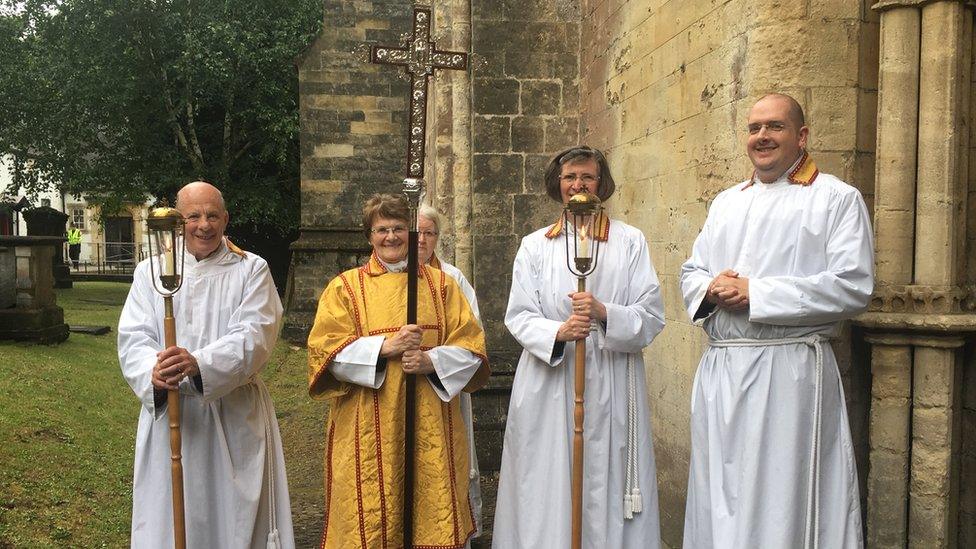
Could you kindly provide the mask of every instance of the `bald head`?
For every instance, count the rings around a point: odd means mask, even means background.
[[[199,260],[209,256],[219,249],[223,240],[224,232],[229,222],[229,218],[222,195],[218,189],[209,183],[198,181],[186,185],[178,192],[176,207],[185,218],[185,242],[187,251],[191,253]]]
[[[211,184],[203,181],[196,181],[185,185],[178,191],[176,201],[176,208],[182,212],[181,203],[185,204],[189,201],[197,201],[201,199],[214,202],[219,204],[221,210],[226,211],[224,200],[221,191]]]
[[[797,128],[805,127],[805,116],[802,108],[798,101],[789,95],[781,93],[769,93],[760,98],[756,103],[756,106],[763,102],[782,102],[786,104],[789,112],[789,120]]]

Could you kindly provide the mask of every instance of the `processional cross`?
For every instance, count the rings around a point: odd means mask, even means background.
[[[396,47],[373,45],[370,49],[370,63],[403,66],[411,79],[410,106],[408,133],[407,178],[423,179],[424,171],[427,103],[429,78],[434,75],[434,69],[466,70],[468,62],[468,53],[438,50],[435,43],[431,38],[431,28],[432,14],[430,7],[414,6],[412,33],[405,36],[404,47]]]
[[[403,192],[407,197],[410,210],[410,228],[408,244],[407,287],[407,324],[417,324],[418,237],[417,214],[424,190],[424,176],[428,88],[429,80],[435,69],[462,70],[468,69],[468,53],[438,50],[431,36],[432,9],[426,6],[414,6],[413,12],[412,33],[402,38],[403,47],[370,45],[370,63],[402,66],[411,82],[408,132],[407,175],[403,182]],[[415,395],[415,376],[405,374],[405,446],[404,450],[403,547],[413,548],[413,500],[416,408]]]

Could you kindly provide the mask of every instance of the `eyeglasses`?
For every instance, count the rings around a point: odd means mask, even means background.
[[[438,236],[439,233],[434,231],[420,231],[419,230],[418,235],[428,239]]]
[[[585,184],[591,184],[599,180],[599,177],[596,177],[589,174],[584,174],[580,175],[574,174],[568,174],[560,176],[560,181],[567,183],[570,183],[578,179]]]
[[[775,122],[764,123],[762,124],[758,123],[748,124],[747,129],[750,135],[754,135],[759,133],[764,127],[768,133],[779,133],[787,128],[786,124],[773,121]]]
[[[378,235],[378,234],[386,236],[392,234],[398,237],[404,236],[408,231],[407,227],[399,226],[394,227],[382,227],[372,228],[369,232],[373,235]]]

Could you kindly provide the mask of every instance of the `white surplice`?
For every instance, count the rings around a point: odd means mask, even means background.
[[[682,266],[681,287],[688,313],[716,343],[705,350],[695,378],[691,404],[692,449],[684,532],[684,548],[802,548],[815,531],[821,548],[860,548],[862,526],[856,469],[842,385],[830,343],[814,343],[813,337],[826,338],[834,335],[838,322],[864,311],[873,289],[873,245],[868,213],[859,191],[832,176],[820,173],[809,185],[791,184],[785,175],[772,184],[745,181],[716,196],[689,260]],[[713,309],[703,300],[711,280],[727,268],[749,279],[750,308],[736,313]],[[821,412],[817,458],[813,452],[817,421],[817,346],[822,351]],[[770,340],[810,338],[807,343],[769,344]],[[749,340],[744,347],[718,347],[730,340]]]
[[[583,547],[589,549],[622,548],[655,548],[660,545],[656,479],[642,352],[664,326],[663,307],[657,279],[642,232],[617,220],[611,221],[607,242],[602,243],[597,268],[587,281],[587,287],[607,308],[609,318],[587,337],[584,434]],[[567,269],[564,233],[549,239],[544,228],[525,237],[515,259],[511,293],[505,320],[507,328],[524,348],[514,378],[506,428],[493,532],[494,549],[563,549],[571,545],[571,471],[574,422],[574,383],[575,343],[557,345],[555,338],[559,326],[572,314],[569,295],[577,290],[577,279]],[[628,357],[634,362],[634,411],[632,447],[636,449],[636,483],[643,498],[643,510],[625,519],[624,500],[628,466]]]
[[[477,458],[473,426],[473,413],[470,393],[462,392],[460,396],[461,412],[466,429],[469,447],[469,498],[477,530],[474,537],[478,537],[483,530],[482,514],[483,502],[480,486],[480,471]],[[439,259],[439,269],[456,281],[467,301],[477,321],[481,325],[480,313],[475,290],[460,270],[455,266]]]
[[[224,548],[267,548],[269,535],[276,528],[280,548],[294,548],[292,520],[281,440],[270,396],[260,376],[277,339],[282,310],[266,261],[250,252],[243,257],[222,244],[214,254],[200,261],[186,253],[183,285],[173,298],[178,346],[186,348],[198,360],[200,375],[195,379],[184,379],[180,384],[183,484],[185,503],[187,549]],[[158,352],[164,348],[163,299],[153,288],[148,259],[139,264],[119,322],[119,356],[123,374],[142,406],[135,445],[131,547],[168,549],[173,548],[169,427],[165,396],[157,407],[150,375]]]

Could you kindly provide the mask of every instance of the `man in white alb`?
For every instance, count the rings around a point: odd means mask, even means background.
[[[119,322],[119,357],[123,374],[142,406],[136,438],[131,535],[132,548],[173,548],[169,430],[165,391],[178,388],[181,402],[183,475],[187,548],[294,548],[293,531],[281,440],[270,396],[260,376],[277,339],[283,310],[266,262],[254,253],[243,252],[223,237],[229,218],[220,192],[209,183],[193,182],[180,189],[176,206],[186,219],[183,285],[173,298],[177,325],[177,346],[163,349],[163,298],[154,291],[148,258],[139,264]]]
[[[688,314],[710,337],[697,372],[691,400],[692,449],[684,532],[684,548],[818,547],[849,548],[862,546],[862,526],[856,470],[843,390],[834,354],[828,342],[840,322],[864,311],[873,290],[873,244],[868,212],[859,191],[833,176],[819,172],[805,149],[809,133],[798,101],[781,93],[762,97],[749,112],[747,153],[755,169],[753,176],[716,196],[692,253],[681,269],[681,288]]]

